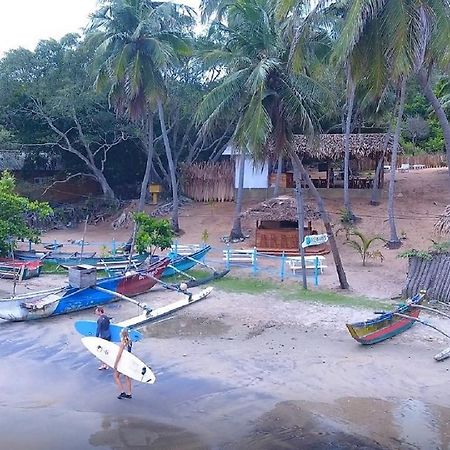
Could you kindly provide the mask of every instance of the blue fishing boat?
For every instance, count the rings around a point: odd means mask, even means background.
[[[170,258],[164,258],[149,265],[141,270],[129,271],[124,274],[98,280],[98,281],[84,288],[68,286],[32,293],[20,295],[6,299],[0,299],[0,319],[12,321],[23,321],[48,317],[99,306],[118,300],[118,295],[132,297],[147,292],[158,282],[170,261]],[[95,273],[94,267],[90,269]]]
[[[198,264],[203,262],[204,258],[211,249],[211,246],[208,245],[193,253],[189,255],[179,255],[175,252],[172,251],[168,253],[167,257],[170,259],[170,263],[166,268],[163,273],[163,277],[168,277],[182,273],[186,272],[194,267]]]

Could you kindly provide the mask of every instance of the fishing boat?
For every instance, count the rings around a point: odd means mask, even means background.
[[[124,274],[108,278],[101,279],[87,287],[82,288],[69,286],[38,292],[20,295],[10,298],[0,300],[0,319],[12,321],[22,321],[43,318],[72,312],[110,303],[119,299],[117,295],[132,297],[147,292],[158,282],[164,270],[171,261],[168,257],[147,266],[146,270],[129,271]]]
[[[182,273],[187,271],[191,269],[203,261],[208,252],[211,250],[211,246],[208,245],[189,255],[179,255],[174,252],[169,252],[167,256],[170,258],[170,263],[166,268],[163,273],[163,277],[168,277]]]
[[[66,269],[80,264],[84,264],[93,266],[100,270],[108,269],[111,270],[117,270],[124,269],[130,265],[137,266],[148,258],[149,254],[145,252],[141,254],[133,254],[131,257],[126,254],[121,254],[103,257],[96,255],[96,252],[83,253],[79,252],[61,252],[57,251],[41,252],[32,250],[30,251],[20,251],[14,253],[16,259],[24,261],[34,261],[39,260],[58,265]]]
[[[95,256],[79,258],[68,258],[64,259],[51,255],[47,258],[45,260],[59,265],[67,269],[70,267],[75,266],[81,263],[93,266],[98,270],[118,270],[125,269],[130,266],[134,267],[138,266],[146,260],[150,255],[146,252],[141,254],[133,254],[131,257],[127,254],[104,257]]]
[[[9,258],[0,258],[0,278],[4,278],[13,279],[20,281],[24,279],[28,279],[33,277],[37,277],[41,274],[42,263],[40,260],[32,261],[19,261]]]
[[[420,309],[413,306],[420,305],[425,294],[421,293],[416,295],[404,303],[399,305],[394,311],[380,313],[378,317],[362,322],[350,324],[346,325],[352,337],[360,343],[364,345],[370,345],[383,341],[399,334],[407,330],[414,324],[420,313]]]

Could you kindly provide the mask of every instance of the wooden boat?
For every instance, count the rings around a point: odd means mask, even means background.
[[[103,257],[97,256],[95,252],[84,253],[76,252],[60,252],[52,251],[45,253],[32,250],[33,251],[15,251],[15,258],[24,261],[31,261],[40,260],[61,266],[67,269],[70,267],[82,264],[90,265],[95,267],[99,270],[116,270],[125,269],[130,263],[130,255],[124,254]],[[147,252],[142,254],[134,254],[131,258],[131,266],[138,266],[150,256]]]
[[[12,298],[0,300],[0,319],[12,321],[22,321],[42,318],[72,312],[110,303],[119,299],[112,293],[132,297],[147,292],[157,283],[166,267],[170,261],[168,257],[147,266],[146,270],[130,271],[121,275],[98,280],[95,286],[84,288],[77,288],[69,286],[38,292],[16,296]],[[105,290],[96,290],[97,287]]]
[[[0,258],[0,278],[16,279],[16,280],[20,281],[23,279],[28,279],[33,277],[37,277],[41,274],[42,263],[40,260],[32,261],[18,261],[13,259],[7,258]]]
[[[170,259],[170,263],[166,268],[163,273],[163,277],[168,277],[179,274],[181,272],[186,272],[194,267],[199,263],[203,261],[208,252],[211,250],[211,246],[208,245],[193,253],[189,255],[179,255],[173,252],[169,252],[168,256]]]
[[[360,343],[364,345],[371,345],[383,341],[399,334],[407,330],[414,324],[420,313],[420,308],[414,308],[414,305],[419,305],[424,297],[424,293],[416,294],[416,295],[406,302],[398,306],[397,309],[391,312],[383,312],[378,317],[362,322],[350,324],[346,325],[352,337]],[[407,318],[401,316],[408,316],[412,319]]]
[[[133,254],[130,261],[130,256],[125,254],[105,257],[91,256],[93,257],[73,258],[63,259],[50,256],[44,260],[46,261],[53,262],[67,269],[72,266],[79,265],[80,263],[90,265],[96,267],[97,270],[118,270],[125,269],[130,265],[134,267],[138,266],[142,263],[150,256],[146,253],[141,254]]]

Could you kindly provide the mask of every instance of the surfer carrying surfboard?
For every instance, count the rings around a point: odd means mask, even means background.
[[[114,374],[114,380],[120,392],[117,398],[121,399],[125,398],[130,399],[132,398],[132,394],[131,389],[132,389],[131,380],[128,376],[124,375],[124,382],[123,384],[121,378],[120,379],[121,373],[118,372],[117,367],[121,358],[122,354],[124,350],[131,353],[132,347],[132,341],[129,336],[128,329],[124,328],[121,332],[121,341],[119,347],[119,349],[114,366],[115,371]]]
[[[99,316],[97,320],[97,324],[96,337],[104,339],[108,341],[111,341],[110,321],[109,317],[105,313],[103,307],[97,307],[94,312]],[[101,370],[108,369],[108,367],[106,364],[102,363],[102,365],[97,369]]]

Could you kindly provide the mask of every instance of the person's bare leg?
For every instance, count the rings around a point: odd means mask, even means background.
[[[126,387],[127,391],[126,391],[127,393],[130,397],[131,399],[132,392],[132,388],[131,379],[129,377],[125,377],[125,381],[124,383]]]
[[[120,373],[116,371],[114,373],[114,380],[119,390],[119,393],[121,393],[125,392],[120,377]]]

